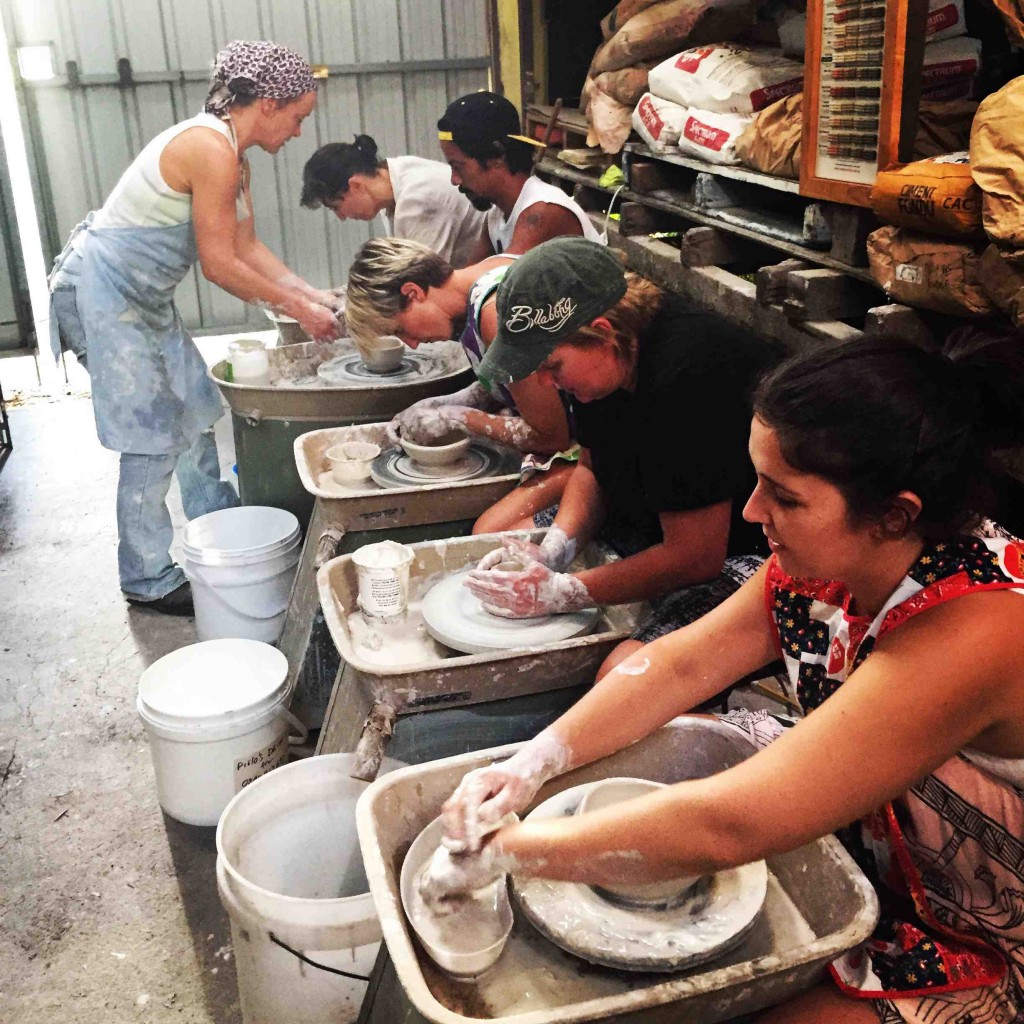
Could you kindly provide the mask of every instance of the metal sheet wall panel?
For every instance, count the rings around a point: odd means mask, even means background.
[[[394,69],[334,74],[322,84],[316,110],[301,134],[274,157],[250,150],[257,229],[260,239],[298,273],[319,286],[341,283],[355,250],[380,224],[340,223],[329,213],[300,208],[301,166],[316,147],[330,141],[348,141],[360,131],[374,135],[384,156],[412,153],[438,159],[435,124],[447,103],[462,93],[486,87],[488,49],[485,0],[315,0],[286,4],[276,0],[2,0],[14,45],[53,41],[58,67],[75,60],[85,87],[31,86],[27,105],[42,174],[41,211],[52,256],[85,213],[100,205],[134,155],[162,129],[199,111],[206,93],[205,78],[217,49],[234,38],[273,38],[307,55],[311,61],[347,70],[361,64],[394,64]],[[262,314],[207,283],[200,273],[192,272],[181,285],[177,298],[182,315],[192,329],[266,323]],[[132,89],[120,89],[115,81],[118,58],[127,58],[138,80]],[[448,61],[476,61],[472,68],[403,68],[403,62]],[[147,82],[145,75],[165,76],[164,80]],[[87,76],[107,76],[99,83]]]

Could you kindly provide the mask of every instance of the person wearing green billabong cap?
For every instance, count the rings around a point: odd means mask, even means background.
[[[559,506],[515,525],[520,529],[551,526],[540,546],[509,538],[468,576],[467,587],[493,611],[509,617],[529,617],[602,605],[649,601],[653,610],[631,639],[623,642],[605,661],[598,678],[638,647],[697,618],[729,596],[757,569],[767,551],[760,528],[743,520],[740,511],[756,480],[747,451],[752,391],[763,372],[777,361],[772,346],[716,315],[690,308],[683,299],[626,270],[615,251],[582,238],[558,238],[536,247],[509,267],[496,293],[498,330],[477,370],[480,380],[497,386],[531,377],[566,394],[582,454],[571,473]],[[599,533],[622,557],[618,561],[572,573],[566,571],[578,550]],[[522,572],[505,572],[492,569],[512,552],[530,562]]]

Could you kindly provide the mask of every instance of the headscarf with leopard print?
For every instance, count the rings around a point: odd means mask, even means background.
[[[293,50],[269,41],[233,41],[219,52],[215,61],[213,77],[204,110],[209,113],[222,118],[236,100],[242,97],[251,97],[290,100],[317,89],[311,66]]]

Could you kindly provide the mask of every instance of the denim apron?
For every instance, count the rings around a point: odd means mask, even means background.
[[[84,354],[91,380],[94,411],[99,441],[110,450],[135,454],[174,455],[186,450],[223,415],[219,392],[207,375],[206,364],[185,328],[174,304],[174,291],[198,258],[192,221],[170,226],[94,229],[92,212],[75,230],[51,271],[51,346],[59,356],[61,338],[78,355]]]

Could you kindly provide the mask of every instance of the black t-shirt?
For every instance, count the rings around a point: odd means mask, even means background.
[[[760,526],[745,523],[740,513],[756,482],[747,448],[751,417],[751,394],[761,374],[776,361],[777,353],[770,344],[714,314],[690,309],[681,297],[666,291],[662,307],[640,336],[636,390],[621,390],[591,403],[571,401],[578,441],[590,451],[592,467],[606,499],[609,529],[618,523],[640,533],[650,546],[663,540],[658,513],[700,509],[729,499],[733,500],[728,554],[768,553]]]

